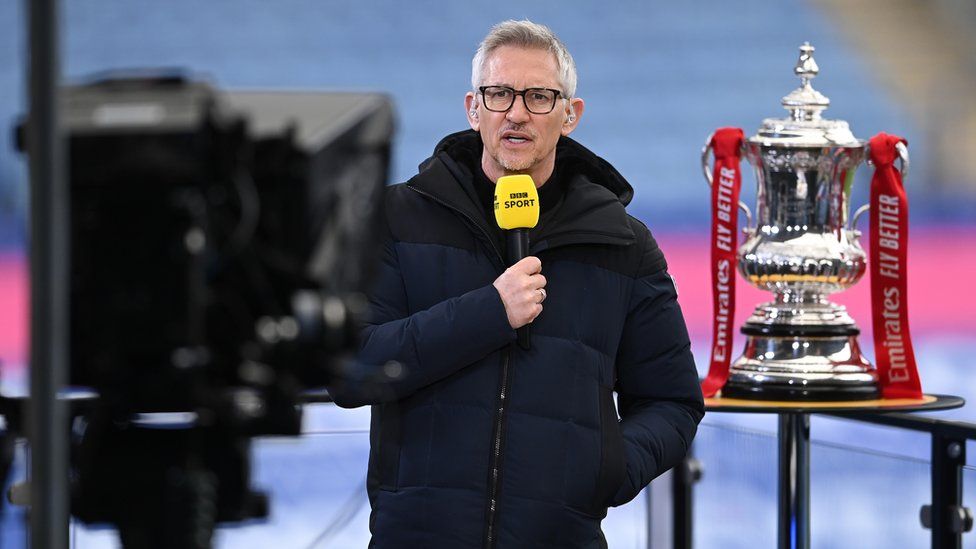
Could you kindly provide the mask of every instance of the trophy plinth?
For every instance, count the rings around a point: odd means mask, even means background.
[[[740,331],[747,337],[744,353],[730,366],[728,382],[722,387],[722,396],[774,400],[853,400],[879,398],[877,370],[862,356],[857,340],[860,331],[844,307],[830,302],[827,296],[853,286],[866,272],[866,255],[858,240],[860,234],[849,220],[850,196],[854,172],[865,156],[866,143],[854,137],[846,122],[821,118],[830,100],[812,87],[810,81],[819,71],[810,44],[803,44],[795,72],[801,79],[801,86],[782,99],[789,117],[764,120],[757,134],[745,140],[743,153],[755,169],[757,184],[756,227],[746,229],[747,238],[737,251],[739,273],[753,286],[774,293],[774,300],[758,306]]]
[[[813,336],[807,335],[790,337],[759,335],[748,335],[745,351],[730,370],[730,376],[722,391],[722,397],[770,400],[793,400],[838,401],[867,400],[879,398],[877,373],[861,354],[856,336]]]

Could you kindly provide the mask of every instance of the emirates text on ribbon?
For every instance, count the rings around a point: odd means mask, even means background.
[[[721,259],[717,264],[717,286],[716,286],[719,309],[716,316],[716,339],[713,351],[713,360],[725,361],[728,355],[729,333],[729,324],[730,320],[729,316],[730,294],[729,282],[732,274],[730,271],[730,263],[728,259]]]

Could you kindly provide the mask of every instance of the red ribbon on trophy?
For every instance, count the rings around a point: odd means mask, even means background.
[[[870,158],[875,167],[870,189],[870,262],[873,334],[880,388],[884,398],[922,398],[922,391],[908,325],[907,266],[908,222],[908,204],[901,173],[893,166],[898,155],[897,144],[908,144],[903,138],[881,132],[870,140]]]
[[[738,206],[741,183],[740,158],[744,134],[740,128],[720,128],[714,133],[710,143],[715,158],[711,189],[712,217],[711,248],[711,273],[713,292],[713,340],[708,376],[702,381],[702,391],[706,397],[714,396],[725,384],[728,379],[731,355],[732,335],[731,329],[735,310],[735,294]]]

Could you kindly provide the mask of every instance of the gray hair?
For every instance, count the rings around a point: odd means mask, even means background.
[[[496,49],[503,46],[511,46],[542,49],[552,53],[556,60],[560,83],[567,99],[573,97],[576,91],[577,77],[575,62],[565,46],[548,27],[526,20],[508,20],[493,26],[480,45],[472,61],[472,87],[475,91],[482,84],[481,80],[487,60]]]

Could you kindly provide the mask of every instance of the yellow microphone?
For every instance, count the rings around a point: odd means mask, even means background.
[[[529,247],[528,230],[535,227],[539,218],[539,201],[538,192],[532,178],[528,175],[501,176],[495,184],[494,205],[495,218],[499,227],[506,232],[507,250],[506,256],[509,265],[513,265],[528,255]],[[517,329],[519,345],[527,351],[530,347],[529,327],[527,325]]]
[[[499,227],[505,230],[524,229],[534,228],[538,222],[539,214],[538,192],[531,176],[527,175],[510,175],[500,177],[497,181],[495,188],[494,203],[494,210],[496,221]]]

